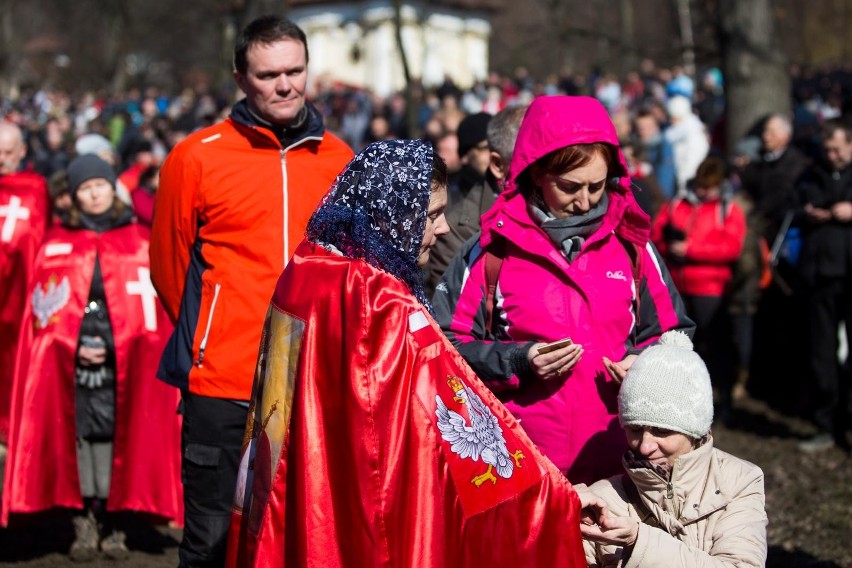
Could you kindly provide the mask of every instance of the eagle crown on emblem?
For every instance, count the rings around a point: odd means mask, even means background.
[[[464,386],[460,379],[452,375],[448,375],[447,384],[456,395],[453,399],[460,404],[466,404],[466,399],[464,395]]]

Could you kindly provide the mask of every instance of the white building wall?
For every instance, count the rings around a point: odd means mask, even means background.
[[[386,0],[358,3],[342,3],[292,9],[288,15],[307,33],[310,56],[309,69],[312,89],[335,80],[370,89],[380,96],[386,96],[404,87],[404,73],[396,43],[393,6]],[[460,86],[465,87],[486,76],[488,71],[488,42],[491,28],[487,19],[480,15],[431,8],[429,12],[420,12],[411,6],[404,6],[402,14],[403,24],[402,36],[412,78],[421,78],[425,86],[441,84],[446,73]]]

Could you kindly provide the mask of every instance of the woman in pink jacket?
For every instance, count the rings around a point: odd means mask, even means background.
[[[593,98],[556,96],[536,98],[528,110],[520,129],[505,191],[482,219],[482,234],[468,242],[451,264],[432,300],[440,325],[478,375],[518,418],[534,442],[574,483],[591,482],[617,473],[627,442],[617,420],[617,399],[620,383],[637,354],[669,329],[694,330],[659,254],[649,242],[650,221],[634,199],[614,128],[604,107]]]

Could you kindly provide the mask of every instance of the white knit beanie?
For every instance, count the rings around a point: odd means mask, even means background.
[[[670,330],[662,335],[658,344],[647,348],[638,357],[630,368],[620,390],[619,397],[619,415],[622,426],[650,426],[679,432],[698,440],[709,432],[713,417],[713,401],[711,381],[707,368],[700,356],[694,352],[692,342],[684,332]]]

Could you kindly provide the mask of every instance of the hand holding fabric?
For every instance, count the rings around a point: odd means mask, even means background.
[[[605,502],[593,492],[587,488],[579,486],[574,487],[580,499],[582,509],[581,514],[581,524],[587,526],[597,525],[601,519],[609,513]],[[583,528],[581,525],[581,533]]]
[[[588,524],[584,522],[580,525],[582,537],[593,542],[624,547],[632,547],[636,542],[639,532],[639,521],[627,517],[613,516],[608,514],[600,515],[598,524]]]

